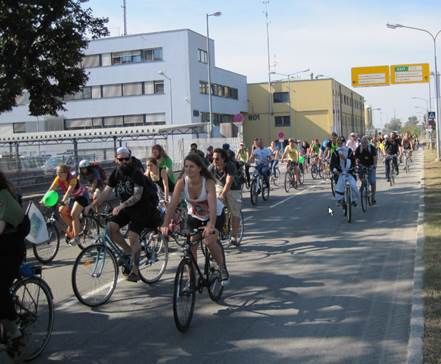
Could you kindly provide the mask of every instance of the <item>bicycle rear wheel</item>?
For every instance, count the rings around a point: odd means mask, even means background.
[[[194,310],[196,288],[195,285],[195,279],[193,266],[191,261],[184,258],[178,265],[174,281],[173,302],[173,310],[175,325],[179,331],[184,332],[188,330],[191,322]]]
[[[49,238],[47,242],[42,244],[33,244],[32,246],[34,255],[38,261],[44,264],[47,264],[53,261],[59,249],[60,243],[60,234],[55,224],[56,223],[48,223],[47,226],[48,234]]]
[[[81,223],[83,227],[82,231],[79,235],[80,239],[80,243],[78,244],[79,248],[83,250],[83,249],[94,244],[99,236],[100,230],[100,223],[95,217],[91,216],[85,216],[81,219]]]
[[[141,242],[142,249],[139,264],[139,272],[141,280],[146,283],[154,283],[158,281],[165,272],[168,262],[168,243],[162,234],[153,232],[147,235]]]
[[[45,281],[38,277],[30,277],[32,278],[20,279],[12,286],[12,296],[15,301],[15,309],[17,313],[19,326],[24,336],[20,340],[20,347],[19,359],[27,361],[33,360],[41,354],[49,342],[53,328],[54,314],[53,299],[51,291]]]
[[[74,293],[78,300],[85,305],[92,307],[96,307],[105,303],[109,300],[112,295],[117,283],[119,269],[114,255],[107,247],[101,244],[97,244],[85,248],[78,256],[75,261],[72,272],[72,285]]]

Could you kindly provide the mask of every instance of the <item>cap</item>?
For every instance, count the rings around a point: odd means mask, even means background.
[[[90,162],[89,161],[84,159],[85,160],[81,160],[79,163],[79,168],[86,168],[90,166]]]
[[[126,147],[119,147],[116,152],[116,154],[126,154],[131,155],[131,154],[130,150]]]

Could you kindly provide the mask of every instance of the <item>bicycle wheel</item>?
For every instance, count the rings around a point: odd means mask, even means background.
[[[91,216],[84,216],[81,220],[81,224],[83,227],[83,229],[79,235],[80,239],[80,243],[78,244],[79,248],[83,250],[83,249],[96,243],[97,238],[98,239],[100,231],[100,223],[95,217]]]
[[[390,186],[393,186],[395,183],[395,172],[391,169],[395,167],[391,167],[390,174]]]
[[[173,312],[175,324],[179,331],[184,332],[188,330],[191,322],[194,310],[196,288],[195,285],[195,279],[193,266],[191,261],[184,258],[179,264],[175,275],[173,295]]]
[[[270,191],[269,180],[264,180],[266,179],[261,178],[261,184],[262,198],[265,202],[266,201],[268,200],[270,195]]]
[[[333,177],[330,177],[331,187],[331,191],[334,198],[335,198],[335,182]]]
[[[258,200],[258,190],[259,188],[258,183],[258,179],[254,178],[251,183],[250,190],[250,197],[252,205],[256,205]]]
[[[318,178],[319,177],[319,173],[318,168],[316,164],[313,164],[311,167],[311,176],[313,180],[314,178],[314,180]]]
[[[300,171],[299,172],[299,181],[300,185],[303,185],[304,183],[304,172]]]
[[[278,167],[275,167],[274,172],[274,174],[272,174],[271,179],[272,184],[276,187],[279,185],[280,171]]]
[[[42,244],[32,244],[33,251],[34,255],[38,261],[44,264],[47,264],[53,261],[59,249],[60,243],[60,234],[55,224],[56,223],[48,223],[47,226],[48,234],[49,238],[48,241]]]
[[[168,262],[168,243],[162,234],[152,232],[145,237],[141,242],[142,249],[139,264],[139,273],[142,281],[149,284],[157,282],[165,272]]]
[[[364,182],[360,188],[360,196],[362,211],[366,213],[367,212],[368,202],[368,194]]]
[[[292,176],[290,172],[288,170],[285,174],[284,183],[284,187],[287,194],[292,186]]]
[[[114,255],[108,248],[101,244],[96,244],[85,248],[78,256],[75,261],[72,272],[72,285],[74,293],[78,300],[85,305],[92,307],[96,307],[105,303],[109,300],[116,286],[119,269]]]
[[[210,297],[212,301],[217,302],[219,301],[222,295],[224,287],[222,284],[221,275],[220,271],[216,264],[214,263],[214,259],[209,258],[210,260],[210,265],[208,275],[208,289],[209,297]]]
[[[243,237],[245,228],[244,225],[245,224],[244,219],[244,215],[242,209],[240,212],[240,221],[238,233],[237,238],[237,242],[240,243],[242,242]]]
[[[40,277],[31,277],[16,281],[12,288],[12,296],[15,302],[15,308],[18,318],[18,323],[23,335],[20,339],[20,351],[19,355],[21,360],[29,361],[34,359],[41,354],[49,342],[53,328],[54,315],[53,298],[50,288]]]
[[[346,207],[347,209],[346,214],[347,222],[350,223],[352,218],[352,204],[351,191],[350,187],[346,187],[345,191]]]

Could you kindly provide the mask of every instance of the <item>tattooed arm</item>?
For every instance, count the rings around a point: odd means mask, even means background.
[[[133,206],[141,200],[144,187],[136,184],[135,183],[134,188],[133,195],[120,205],[123,209],[124,208]]]

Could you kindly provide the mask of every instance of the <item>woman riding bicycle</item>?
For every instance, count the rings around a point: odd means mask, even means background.
[[[70,240],[70,245],[77,245],[79,242],[79,235],[81,231],[80,215],[84,209],[89,203],[89,195],[86,187],[80,183],[79,179],[75,175],[70,172],[70,167],[64,164],[57,166],[56,173],[57,175],[54,180],[48,191],[52,191],[59,187],[64,194],[61,200],[61,205],[59,209],[60,215],[63,220],[68,227],[66,231],[66,235]]]
[[[223,222],[223,205],[216,197],[215,181],[213,177],[198,154],[191,153],[184,158],[184,169],[183,174],[176,183],[171,202],[167,209],[161,231],[164,235],[168,235],[169,231],[169,224],[179,202],[182,194],[184,194],[188,209],[187,227],[190,232],[196,229],[203,227],[203,242],[207,246],[218,265],[221,273],[221,279],[224,285],[228,282],[229,276],[226,265],[224,253],[218,239],[218,231],[222,228]],[[193,246],[192,251],[193,256],[196,257],[197,250],[197,246]]]
[[[4,174],[0,171],[0,321],[7,332],[9,338],[14,339],[20,337],[21,333],[16,323],[17,318],[13,300],[11,296],[10,291],[13,281],[18,277],[20,266],[25,256],[25,237],[29,233],[30,225],[29,220],[23,211],[13,187],[7,180]]]
[[[147,166],[145,174],[152,182],[156,184],[166,205],[169,203],[170,198],[170,194],[173,193],[175,184],[168,178],[168,172],[166,168],[159,169],[158,162],[155,158],[150,158],[147,162],[146,166]]]

